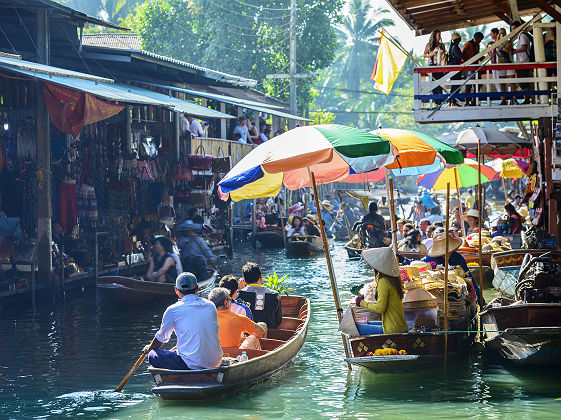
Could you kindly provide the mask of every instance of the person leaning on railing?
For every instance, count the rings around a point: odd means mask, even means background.
[[[431,32],[428,43],[426,45],[423,57],[426,58],[429,66],[438,66],[447,65],[447,58],[444,44],[441,41],[441,34],[440,30],[436,29]],[[433,89],[432,94],[439,95],[443,93],[442,86],[438,86]],[[432,73],[432,77],[437,80],[444,76],[445,73]],[[442,100],[438,99],[434,101],[436,104],[440,104]]]
[[[530,37],[526,32],[522,31],[518,36],[515,49],[511,51],[516,63],[526,63],[530,62]],[[517,78],[526,78],[530,77],[530,69],[517,69],[516,72]],[[523,92],[530,89],[528,82],[523,82],[518,84]],[[521,26],[521,22],[517,21],[513,21],[510,27],[512,32],[516,29]],[[526,105],[531,103],[529,96],[525,95],[522,104]],[[513,98],[513,103],[517,105],[516,98]]]

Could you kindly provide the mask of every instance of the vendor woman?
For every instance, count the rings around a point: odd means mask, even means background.
[[[478,232],[478,227],[479,211],[475,209],[469,209],[460,219],[466,222],[467,222],[468,226],[466,233],[468,235],[475,232]],[[482,226],[483,228],[483,224],[482,222]]]
[[[395,255],[390,247],[383,248],[374,248],[363,251],[362,255],[364,259],[374,270],[377,287],[376,291],[377,299],[377,303],[366,302],[363,295],[356,298],[356,305],[381,314],[383,330],[384,334],[403,333],[407,331],[407,327],[402,304],[402,299],[404,294],[400,274]]]
[[[448,254],[449,252],[449,266],[460,266],[465,273],[470,278],[478,298],[480,295],[480,291],[469,270],[466,260],[460,253],[456,251],[463,243],[462,239],[450,236],[449,241]],[[445,233],[441,233],[433,238],[433,245],[426,256],[420,261],[433,263],[444,266],[445,262],[446,246],[445,248],[446,235]]]
[[[173,250],[171,246],[171,241],[166,237],[157,236],[154,241],[153,251],[148,272],[146,276],[148,280],[163,283],[175,283],[175,279],[177,278],[177,270],[173,256],[172,257]]]

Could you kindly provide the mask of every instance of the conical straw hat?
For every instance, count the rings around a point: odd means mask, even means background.
[[[431,257],[436,257],[445,255],[446,251],[445,250],[445,246],[446,234],[442,233],[433,238],[433,245],[427,254]],[[463,241],[459,238],[455,238],[449,237],[449,247],[448,252],[450,253],[456,250],[462,245]]]
[[[396,257],[391,247],[386,247],[382,248],[373,248],[362,251],[362,258],[373,268],[380,273],[393,277],[400,277],[400,271],[396,259]]]

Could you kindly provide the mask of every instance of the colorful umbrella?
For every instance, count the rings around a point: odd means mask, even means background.
[[[292,190],[311,186],[309,170],[314,172],[317,184],[339,181],[349,175],[371,171],[395,161],[389,141],[379,136],[362,130],[340,125],[315,125],[295,128],[258,146],[249,153],[219,182],[219,191],[223,200],[230,196],[234,202],[244,199],[273,196],[277,195],[282,185]]]
[[[466,159],[464,164],[449,168],[442,168],[435,172],[420,176],[417,181],[418,185],[431,189],[438,190],[445,190],[447,187],[447,183],[450,183],[450,188],[470,187],[478,184],[478,166],[477,162],[470,159]],[[481,182],[483,183],[499,179],[501,174],[486,165],[481,165]],[[458,185],[456,185],[456,177],[458,180]]]
[[[357,174],[352,174],[341,180],[338,182],[351,183],[379,182],[385,179],[385,172],[384,168],[380,168],[375,170],[363,173]]]
[[[525,162],[521,160],[512,158],[508,159],[503,159],[499,158],[494,160],[487,163],[488,166],[492,168],[496,171],[500,173],[501,177],[506,178],[522,178],[525,174],[529,167],[529,163]]]
[[[478,142],[480,141],[482,154],[487,155],[493,153],[497,153],[503,155],[511,155],[524,148],[531,148],[532,144],[529,140],[519,137],[512,133],[484,127],[475,126],[462,131],[458,134],[456,142],[456,148],[467,151],[476,152],[478,147]]]
[[[392,170],[392,174],[397,176],[418,175],[434,172],[440,168],[442,163],[453,164],[461,164],[464,160],[461,152],[449,145],[429,135],[415,131],[396,129],[381,129],[371,132],[389,141],[396,150],[396,160],[385,167]]]

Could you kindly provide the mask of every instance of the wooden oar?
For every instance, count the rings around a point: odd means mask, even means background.
[[[114,392],[120,392],[126,384],[130,378],[136,371],[138,368],[143,362],[147,355],[143,353],[138,359],[136,362],[123,379],[117,387]],[[150,345],[151,347],[154,342],[155,338],[151,341]]]

